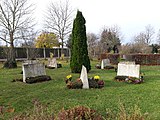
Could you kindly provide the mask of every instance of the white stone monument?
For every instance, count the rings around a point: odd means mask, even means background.
[[[108,59],[102,59],[101,64],[101,69],[104,69],[104,67],[112,65],[110,63],[110,60]]]
[[[22,64],[23,76],[23,82],[26,82],[26,78],[29,77],[34,77],[44,75],[46,75],[44,62],[43,64],[41,63],[24,63]]]
[[[82,68],[80,78],[82,81],[83,85],[83,89],[89,89],[89,86],[87,72],[86,67],[82,65]]]
[[[49,58],[48,61],[48,67],[58,68],[57,67],[57,63],[56,58]]]
[[[123,63],[118,63],[118,67],[117,76],[127,76],[139,78],[140,76],[140,65],[136,65],[134,62],[121,62]]]

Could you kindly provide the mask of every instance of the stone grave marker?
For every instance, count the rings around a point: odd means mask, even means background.
[[[104,67],[112,65],[110,63],[110,60],[108,59],[102,59],[101,64],[101,69],[104,69]]]
[[[38,60],[27,60],[25,61],[24,62],[24,63],[29,64],[33,64],[38,63]]]
[[[57,63],[56,58],[50,58],[48,59],[48,63],[47,67],[57,68]]]
[[[23,82],[26,82],[26,78],[29,77],[34,77],[44,75],[46,75],[45,68],[45,67],[44,63],[40,63],[36,62],[38,63],[24,63],[22,64],[23,76]]]
[[[139,78],[140,76],[140,65],[136,65],[135,62],[120,62],[122,63],[118,63],[118,69],[117,76],[127,76]]]
[[[80,78],[82,80],[83,86],[82,88],[85,89],[89,89],[88,77],[86,67],[82,65],[82,68]]]
[[[129,65],[134,64],[135,66],[135,61],[124,61],[119,63],[126,64],[126,65],[129,64]]]
[[[124,55],[123,54],[122,59],[126,60],[126,55]]]

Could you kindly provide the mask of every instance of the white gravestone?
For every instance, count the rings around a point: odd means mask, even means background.
[[[52,67],[57,68],[57,63],[56,58],[49,58],[48,61],[48,67]]]
[[[123,61],[125,62],[121,62],[119,63],[126,64],[134,64],[135,66],[135,61]]]
[[[118,69],[117,76],[127,76],[139,78],[140,76],[140,65],[137,65],[133,62],[125,62],[127,63],[124,62],[122,63],[118,63]]]
[[[112,65],[110,63],[110,60],[108,59],[102,59],[101,65],[101,69],[104,69],[104,67]]]
[[[41,63],[30,63],[32,64],[28,63],[30,64],[26,63],[23,63],[22,67],[23,73],[23,82],[26,82],[26,78],[29,77],[34,77],[44,75],[46,75],[44,62],[43,64]]]
[[[89,86],[87,72],[86,67],[82,65],[82,68],[80,78],[82,81],[83,85],[83,89],[89,89]]]

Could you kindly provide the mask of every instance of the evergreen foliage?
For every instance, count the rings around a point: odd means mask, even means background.
[[[85,19],[82,14],[82,12],[78,11],[77,10],[77,14],[73,24],[72,35],[72,39],[71,54],[71,58],[70,62],[71,72],[74,73],[80,73],[81,71],[82,66],[83,64],[86,68],[88,72],[91,68],[90,61],[88,54],[87,44],[86,29],[85,23],[86,23]]]

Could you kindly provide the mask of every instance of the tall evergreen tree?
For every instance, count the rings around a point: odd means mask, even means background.
[[[91,68],[90,61],[88,54],[87,44],[86,29],[85,23],[86,23],[85,19],[82,14],[82,12],[78,11],[77,10],[77,14],[73,24],[72,35],[72,41],[71,52],[71,56],[70,65],[72,73],[80,73],[81,71],[82,66],[83,64],[86,68],[88,72]]]

